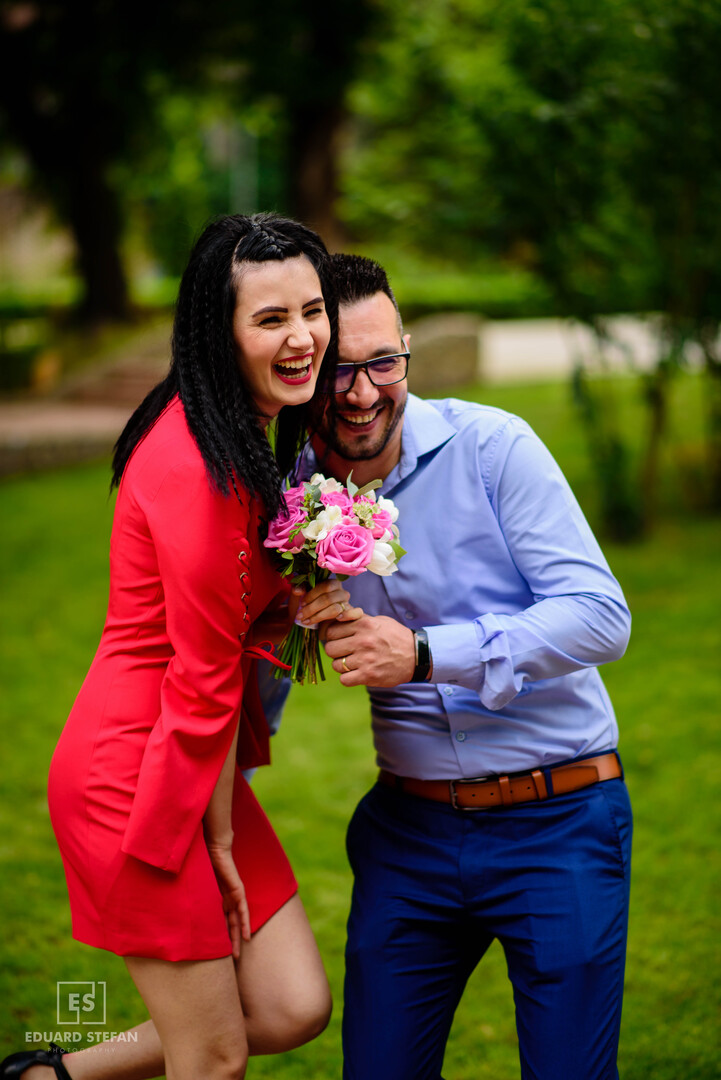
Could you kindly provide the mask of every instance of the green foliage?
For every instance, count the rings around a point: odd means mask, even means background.
[[[491,319],[541,317],[556,314],[553,297],[537,276],[521,267],[485,259],[467,260],[459,264],[450,258],[444,260],[434,255],[420,255],[402,246],[394,248],[384,244],[353,244],[353,250],[379,261],[387,270],[404,319],[409,320],[429,314],[453,311],[472,312]]]
[[[643,470],[631,478],[626,445],[602,397],[588,380],[578,375],[577,393],[602,489],[607,492],[607,528],[618,536],[621,521],[632,535],[652,522],[656,461],[664,436],[668,364],[683,362],[689,343],[702,353],[709,375],[708,447],[712,505],[721,507],[721,413],[718,336],[721,319],[721,272],[717,255],[721,242],[721,157],[714,119],[721,101],[717,69],[721,35],[721,9],[705,0],[688,0],[672,7],[654,0],[514,0],[504,6],[501,22],[507,61],[515,76],[514,93],[501,98],[498,109],[478,117],[491,149],[489,169],[506,215],[534,245],[537,269],[564,312],[588,323],[596,330],[601,354],[607,334],[598,313],[621,309],[658,310],[663,318],[656,371],[646,383],[649,437]],[[634,519],[628,508],[635,503],[643,509]]]
[[[278,138],[278,119],[270,109],[234,109],[226,95],[216,90],[199,95],[179,92],[159,93],[156,100],[153,138],[142,150],[142,169],[134,159],[124,159],[115,166],[114,175],[132,231],[128,241],[130,248],[147,249],[157,262],[154,278],[161,281],[164,275],[179,277],[184,269],[193,243],[207,221],[218,215],[242,211],[248,213],[282,202],[278,162],[272,157]]]
[[[612,311],[690,307],[692,293],[712,304],[718,270],[719,202],[719,146],[715,131],[721,93],[716,68],[720,37],[718,5],[696,0],[670,6],[659,0],[414,0],[403,6],[388,2],[384,35],[366,53],[366,63],[351,92],[352,136],[346,144],[341,215],[357,240],[379,239],[419,251],[475,258],[479,249],[509,256],[539,272],[564,312],[579,318]]]
[[[644,523],[642,511],[630,470],[629,454],[626,444],[617,427],[614,404],[609,398],[609,384],[592,389],[586,374],[579,366],[574,372],[573,393],[588,434],[589,448],[594,474],[598,481],[601,513],[605,531],[613,538],[622,541],[636,540],[643,531]]]
[[[347,142],[343,159],[342,195],[338,212],[356,240],[380,239],[416,252],[474,256],[480,238],[486,251],[496,212],[494,191],[487,181],[488,148],[472,116],[475,101],[492,99],[495,80],[505,77],[499,66],[498,40],[491,32],[488,0],[412,0],[407,5],[387,4],[384,34],[366,53],[366,64],[351,91],[352,138]]]

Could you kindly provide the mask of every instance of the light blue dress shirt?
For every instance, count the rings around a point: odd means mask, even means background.
[[[378,492],[396,502],[401,545],[407,550],[396,573],[384,578],[368,572],[345,582],[354,602],[371,615],[387,615],[412,628],[427,628],[433,661],[432,683],[369,689],[377,764],[397,774],[427,779],[471,777],[519,771],[617,747],[618,730],[612,705],[596,666],[621,657],[630,632],[630,616],[622,593],[562,473],[547,449],[524,421],[502,410],[452,399],[427,402],[409,394],[403,425],[401,458]],[[309,453],[305,470],[315,471],[317,463]]]

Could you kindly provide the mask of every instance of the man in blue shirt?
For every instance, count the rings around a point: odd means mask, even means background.
[[[522,1076],[539,1080],[598,1080],[615,1077],[623,985],[630,872],[631,811],[617,753],[617,724],[597,666],[618,659],[626,648],[631,620],[622,593],[560,469],[525,422],[501,410],[458,400],[424,401],[407,392],[408,343],[386,275],[376,263],[354,256],[335,256],[341,300],[336,415],[327,410],[304,467],[345,480],[351,470],[357,485],[382,478],[381,494],[394,500],[405,554],[392,576],[364,574],[345,583],[363,617],[330,625],[325,648],[344,686],[367,685],[380,780],[359,804],[349,828],[348,849],[355,880],[349,924],[343,1029],[346,1079],[354,1080],[439,1080],[448,1032],[467,979],[495,937],[504,949],[515,998]]]

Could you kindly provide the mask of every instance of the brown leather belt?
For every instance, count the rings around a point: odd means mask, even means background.
[[[623,777],[622,768],[616,752],[608,752],[600,755],[561,765],[548,767],[521,774],[451,780],[424,780],[398,776],[385,770],[380,771],[378,781],[404,793],[452,805],[456,810],[471,811],[542,800],[553,796],[577,791],[598,782]]]

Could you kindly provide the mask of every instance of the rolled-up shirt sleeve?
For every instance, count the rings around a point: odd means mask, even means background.
[[[210,488],[205,470],[193,463],[172,468],[144,507],[156,553],[166,612],[167,631],[173,652],[161,688],[161,709],[145,747],[122,851],[162,869],[177,873],[200,824],[228,753],[238,721],[243,688],[241,635],[249,580],[240,576],[249,572],[248,509],[232,494],[226,498]]]
[[[483,479],[486,490],[515,567],[526,582],[533,602],[519,612],[483,612],[472,622],[427,627],[433,662],[433,682],[457,684],[476,691],[486,709],[499,710],[519,694],[527,684],[616,660],[625,652],[630,632],[630,614],[622,592],[568,484],[548,450],[525,423],[513,417],[502,431]]]

